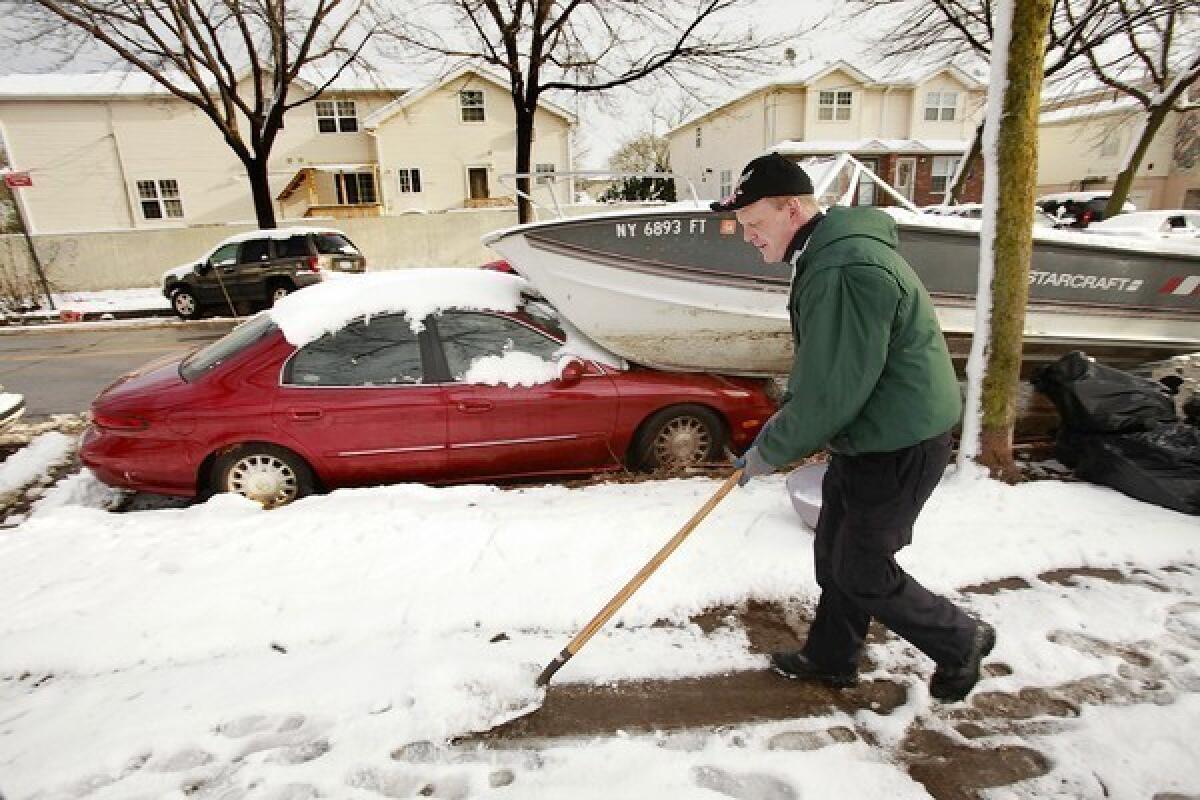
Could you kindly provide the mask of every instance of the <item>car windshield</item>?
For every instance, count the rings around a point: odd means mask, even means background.
[[[325,255],[358,255],[359,251],[343,234],[328,232],[315,234],[313,238],[317,246],[318,253]]]
[[[193,382],[278,328],[268,313],[261,313],[235,328],[227,335],[189,355],[180,365],[180,375],[187,382]]]

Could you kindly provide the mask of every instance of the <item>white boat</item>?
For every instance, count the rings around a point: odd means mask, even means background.
[[[744,240],[732,214],[715,214],[697,202],[603,213],[527,224],[491,233],[483,238],[587,335],[633,362],[668,369],[755,375],[784,374],[791,367],[791,338],[786,303],[791,266],[765,263]],[[1025,327],[1026,364],[1052,360],[1075,348],[1120,366],[1200,351],[1200,250],[1175,243],[1114,239],[1037,227]],[[822,203],[851,204],[861,179],[872,180],[906,207],[887,207],[898,223],[901,251],[930,291],[953,356],[964,362],[974,327],[980,221],[921,213],[854,158],[844,155],[832,161],[805,163]]]

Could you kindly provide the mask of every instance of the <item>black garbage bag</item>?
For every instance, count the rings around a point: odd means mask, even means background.
[[[1134,498],[1189,514],[1200,515],[1200,429],[1181,421],[1147,431],[1119,434],[1107,434],[1084,432],[1062,428],[1056,442],[1056,455],[1061,462],[1070,467],[1079,478],[1114,488]]]
[[[1160,425],[1176,423],[1177,419],[1174,402],[1161,383],[1129,374],[1093,361],[1080,351],[1073,351],[1056,361],[1037,370],[1031,378],[1033,385],[1054,403],[1064,427],[1076,432],[1125,433],[1150,430]]]

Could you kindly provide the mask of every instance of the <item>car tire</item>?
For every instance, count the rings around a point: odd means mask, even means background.
[[[186,287],[180,287],[173,290],[170,295],[171,310],[182,319],[189,320],[197,319],[201,312],[201,307],[193,291]]]
[[[269,306],[273,306],[277,302],[295,291],[295,286],[288,281],[276,281],[268,285],[267,290],[267,301]]]
[[[633,468],[651,471],[662,469],[679,469],[719,460],[726,446],[727,437],[722,419],[713,411],[703,406],[689,404],[665,408],[650,416],[640,427],[631,449],[631,460]]]
[[[214,462],[211,479],[211,486],[214,493],[230,492],[240,494],[261,504],[265,508],[279,507],[312,493],[314,489],[313,475],[309,466],[300,456],[284,448],[268,444],[244,444],[225,451]]]

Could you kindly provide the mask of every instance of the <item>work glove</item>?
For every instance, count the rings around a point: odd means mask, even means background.
[[[744,455],[736,459],[734,463],[735,468],[743,470],[737,485],[743,487],[753,478],[771,474],[777,468],[765,460],[756,446],[752,446]]]

